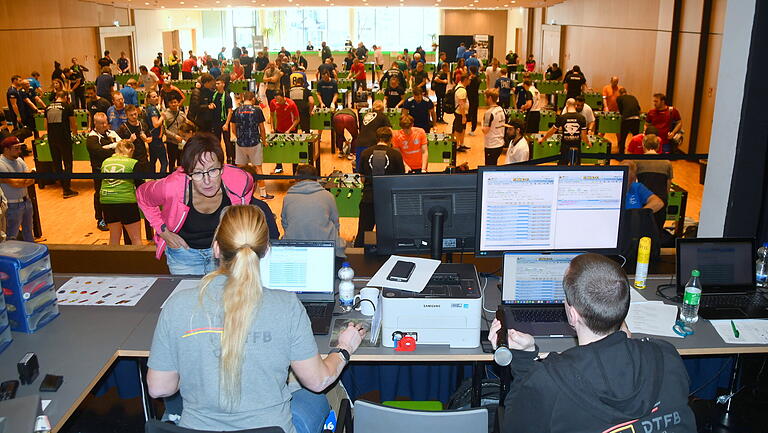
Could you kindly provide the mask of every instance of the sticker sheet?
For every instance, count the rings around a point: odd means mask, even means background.
[[[72,305],[89,306],[135,306],[157,279],[144,277],[119,277],[85,276],[83,277],[74,277],[57,289],[57,301],[60,306]]]

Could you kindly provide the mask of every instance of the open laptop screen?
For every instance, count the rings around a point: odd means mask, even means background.
[[[700,280],[703,292],[744,291],[753,289],[755,285],[755,273],[753,259],[754,241],[750,239],[679,239],[677,245],[677,279],[678,289],[682,290],[690,277],[692,270],[698,269],[701,274]]]
[[[506,304],[528,304],[551,303],[562,303],[565,297],[562,285],[562,281],[565,271],[576,254],[520,254],[506,253],[504,257],[502,287],[502,302]]]
[[[300,293],[334,293],[334,277],[335,245],[334,241],[272,241],[271,246],[267,254],[261,261],[261,273],[263,285],[271,289],[285,290]]]

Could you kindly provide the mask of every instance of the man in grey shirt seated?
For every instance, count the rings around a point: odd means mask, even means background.
[[[283,239],[294,240],[332,240],[336,242],[336,257],[345,257],[345,241],[339,235],[339,215],[335,199],[317,180],[318,174],[316,168],[310,165],[300,165],[297,169],[298,182],[289,188],[284,199],[281,214],[281,221],[284,231]]]

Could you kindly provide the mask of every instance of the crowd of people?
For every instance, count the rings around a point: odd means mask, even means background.
[[[0,172],[30,172],[22,156],[25,134],[36,135],[35,116],[44,116],[54,172],[66,175],[73,170],[71,134],[77,131],[75,109],[87,110],[89,127],[86,144],[93,173],[136,173],[136,179],[94,179],[93,215],[99,228],[110,232],[110,244],[139,243],[141,214],[153,229],[157,258],[164,256],[173,275],[206,275],[199,289],[173,295],[161,314],[152,346],[147,379],[151,396],[166,398],[166,411],[179,416],[182,427],[213,430],[279,425],[287,432],[318,432],[328,408],[316,395],[336,380],[366,332],[358,326],[350,326],[339,335],[337,351],[324,359],[319,356],[306,314],[294,296],[262,287],[259,266],[271,240],[281,237],[275,216],[265,201],[273,198],[262,179],[255,183],[252,174],[261,174],[268,133],[310,132],[310,116],[316,108],[331,108],[337,157],[351,159],[364,180],[355,246],[363,246],[364,233],[375,228],[372,177],[429,171],[427,136],[450,115],[458,152],[469,150],[464,137],[482,129],[485,164],[528,162],[546,99],[534,86],[535,59],[529,55],[518,73],[518,55],[509,51],[503,65],[494,57],[484,67],[475,46],[459,45],[453,70],[445,52],[439,52],[434,72],[426,72],[426,52],[419,46],[411,56],[405,49],[386,70],[381,46],[373,46],[374,76],[368,76],[369,49],[362,43],[350,47],[340,69],[328,45],[320,43],[321,64],[315,73],[316,97],[309,88],[308,62],[301,52],[290,53],[283,47],[273,60],[266,48],[252,57],[245,47],[222,48],[216,56],[159,52],[150,69],[140,64],[138,77],[117,88],[114,71],[125,74],[135,69],[123,52],[114,62],[108,51],[98,60],[99,74],[93,84],[85,82],[86,68],[73,59],[67,68],[55,61],[48,104],[37,71],[27,79],[14,75],[7,93],[9,129],[2,131]],[[555,412],[575,403],[558,399],[566,390],[576,402],[602,397],[591,410],[601,416],[582,413],[577,423],[597,429],[669,415],[684,432],[693,425],[682,364],[670,344],[629,340],[623,323],[629,303],[629,285],[621,268],[599,255],[584,255],[574,259],[564,279],[569,321],[577,331],[580,346],[540,365],[530,363],[538,354],[533,337],[510,329],[508,340],[516,353],[513,369],[531,380],[516,380],[507,400],[507,414],[528,431],[546,430]],[[339,235],[339,214],[333,197],[317,180],[320,173],[311,165],[294,166],[295,181],[283,201],[281,220],[284,239],[329,239],[337,242],[337,257],[344,257],[344,241]],[[603,110],[621,113],[620,152],[643,153],[672,152],[681,132],[680,112],[667,105],[665,94],[654,94],[645,132],[640,134],[640,104],[613,78],[602,90]],[[563,155],[596,133],[594,109],[585,103],[586,77],[577,64],[565,73],[555,63],[547,68],[546,79],[564,81],[566,105],[539,143],[560,132]],[[32,241],[32,208],[27,190],[33,180],[4,178],[0,183],[6,210],[7,236]],[[673,175],[669,161],[630,161],[627,207],[660,210],[664,201],[637,180],[638,174],[649,172]],[[634,368],[620,389],[642,388],[640,393],[618,395],[624,400],[614,405],[618,384],[607,384],[593,366],[611,369],[611,380]],[[263,84],[236,95],[230,91],[231,82],[252,77],[263,72]],[[219,352],[208,350],[210,339],[185,338],[192,328],[217,330]],[[347,71],[354,84],[348,99],[339,96],[339,70]],[[400,107],[399,130],[393,130],[385,110]],[[173,83],[180,79],[190,79],[199,74],[188,95]],[[61,178],[62,198],[77,196],[68,179]],[[508,120],[510,106],[526,112],[525,120]],[[161,179],[145,181],[140,174],[166,173]],[[289,366],[301,384],[287,384]],[[493,345],[500,323],[494,322],[489,335]],[[574,386],[573,376],[598,387]],[[377,100],[369,91],[381,90],[384,100]],[[479,120],[480,98],[487,107]],[[254,337],[268,331],[270,339]]]

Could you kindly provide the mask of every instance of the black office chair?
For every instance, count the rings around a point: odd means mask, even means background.
[[[221,431],[207,431],[193,430],[177,426],[174,424],[162,422],[158,420],[151,419],[146,422],[145,427],[145,433],[224,433]],[[279,427],[264,427],[262,428],[249,429],[227,432],[230,433],[284,433],[283,429]]]
[[[635,269],[637,260],[637,253],[639,241],[642,237],[649,237],[651,240],[651,262],[656,261],[660,255],[661,238],[657,224],[651,209],[632,209],[624,211],[624,229],[621,235],[621,255],[626,258],[626,263],[624,267],[627,273],[633,273]]]
[[[666,219],[668,200],[669,188],[668,190],[669,180],[668,174],[647,172],[638,174],[637,177],[638,181],[644,185],[662,200],[664,204],[663,208],[654,214],[654,217],[660,230],[662,230]]]

